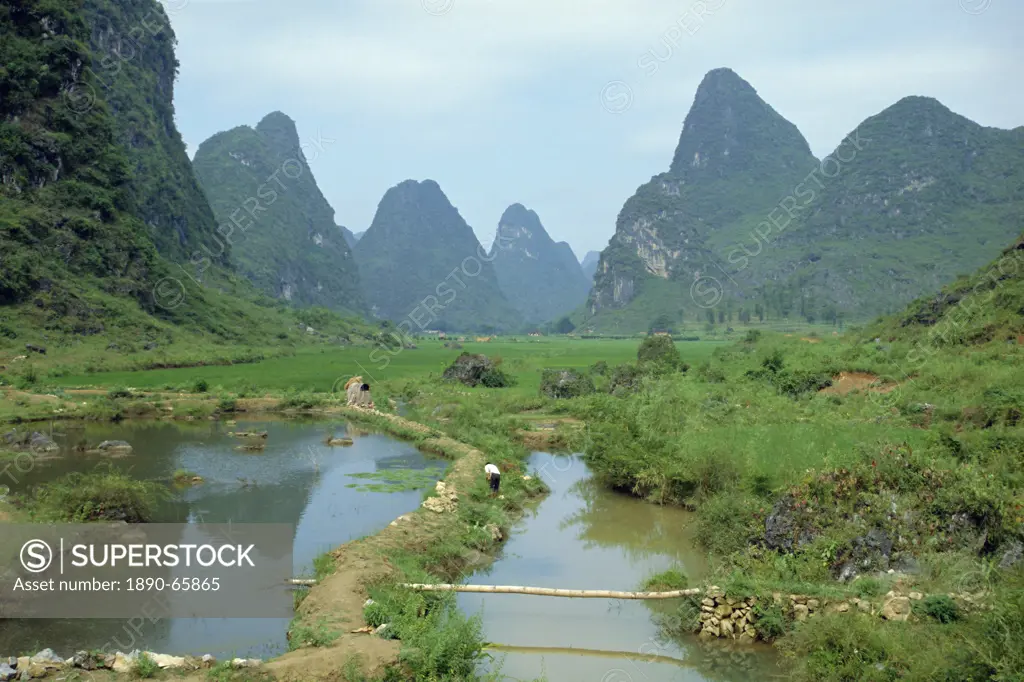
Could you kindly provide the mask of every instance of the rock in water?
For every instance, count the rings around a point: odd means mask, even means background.
[[[7,682],[16,678],[18,674],[17,671],[5,662],[1,662],[0,665],[0,682]]]
[[[133,451],[133,447],[125,441],[119,440],[107,441],[101,442],[96,449],[102,453],[111,454],[131,454]]]
[[[59,446],[50,438],[38,432],[34,432],[31,436],[29,443],[31,449],[36,452],[54,452],[59,450]]]

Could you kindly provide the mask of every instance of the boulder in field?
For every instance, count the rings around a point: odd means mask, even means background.
[[[560,399],[574,398],[595,392],[593,380],[587,375],[572,369],[545,369],[542,374],[540,389],[541,394],[551,398]]]

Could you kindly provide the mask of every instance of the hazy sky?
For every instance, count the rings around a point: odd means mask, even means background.
[[[517,201],[536,211],[553,239],[569,241],[578,257],[607,245],[623,202],[651,176],[667,170],[685,116],[701,79],[708,70],[726,65],[750,82],[767,102],[801,129],[816,156],[828,155],[858,123],[909,94],[931,96],[982,125],[1011,128],[1023,125],[1024,2],[1017,0],[561,0],[299,0],[289,3],[237,0],[165,0],[178,40],[177,122],[192,155],[199,143],[214,133],[242,124],[255,125],[266,113],[279,109],[295,119],[302,139],[330,138],[312,164],[320,188],[336,211],[336,220],[356,232],[368,228],[383,192],[405,179],[435,179],[487,247],[506,206]]]

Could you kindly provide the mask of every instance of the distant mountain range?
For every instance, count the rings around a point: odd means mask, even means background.
[[[502,215],[490,252],[502,291],[511,304],[517,309],[526,322],[536,324],[550,321],[561,315],[571,312],[585,301],[589,287],[581,268],[567,242],[554,242],[546,231],[536,213],[520,204],[512,204]]]
[[[395,321],[409,334],[429,329],[490,332],[516,330],[523,324],[522,316],[503,294],[490,255],[479,243],[473,231],[434,180],[407,180],[388,190],[380,202],[371,225],[357,242],[354,250],[365,298],[375,317]]]
[[[799,130],[759,97],[753,87],[729,69],[716,69],[704,77],[685,121],[669,170],[639,188],[620,211],[614,236],[602,253],[586,308],[575,319],[598,332],[645,330],[653,319],[710,322],[787,317],[821,321],[867,317],[897,310],[909,301],[987,262],[1019,231],[1024,210],[1024,127],[1009,131],[981,127],[929,98],[909,97],[862,123],[824,160],[815,159]]]
[[[581,269],[587,281],[588,291],[593,285],[593,281],[600,259],[601,252],[597,251],[588,251],[581,262]]]

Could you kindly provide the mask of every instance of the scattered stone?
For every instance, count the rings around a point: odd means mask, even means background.
[[[715,601],[714,600],[709,598],[705,598],[701,602],[703,606],[712,608],[713,609],[715,605]]]
[[[148,653],[149,657],[162,669],[175,668],[173,669],[186,667],[186,659],[183,657],[154,653]]]
[[[49,668],[62,668],[65,663],[64,659],[56,654],[52,649],[47,648],[32,656],[30,660],[30,664],[37,664]]]
[[[389,627],[389,624],[385,623],[380,625],[374,630],[374,634],[379,635],[377,636],[382,636]]]
[[[263,662],[259,659],[248,659],[236,658],[231,661],[231,667],[238,669],[243,668],[252,668],[259,667]]]
[[[353,439],[345,437],[340,438],[330,437],[326,442],[328,446],[350,446],[354,443]]]
[[[30,664],[30,657],[26,656],[17,657],[17,661],[15,666],[19,671],[23,671],[27,670]]]
[[[806,604],[796,604],[793,608],[795,620],[800,621],[805,621],[809,614],[809,610]]]
[[[0,682],[7,682],[16,678],[19,673],[6,662],[2,662],[0,665]]]
[[[912,600],[919,600],[923,599],[923,594],[919,592],[914,591],[909,593],[909,598]]]
[[[38,432],[32,432],[29,442],[29,447],[34,451],[38,453],[59,451],[59,446],[50,438]]]
[[[502,531],[498,525],[492,523],[484,526],[485,530],[486,530],[491,534],[492,541],[497,542],[502,540],[504,536]]]
[[[1024,557],[1024,544],[1019,540],[1013,540],[1003,553],[999,564],[999,568],[1004,569],[1008,569],[1020,563]]]
[[[127,654],[125,654],[119,651],[114,654],[114,661],[111,667],[115,672],[124,673],[128,673],[132,671],[140,653],[137,649]]]
[[[726,620],[721,622],[720,627],[721,636],[728,637],[732,637],[734,633],[734,625],[732,621]]]
[[[810,611],[814,611],[820,608],[820,604],[819,600],[815,599],[808,599],[806,603]]]
[[[571,369],[545,369],[542,373],[540,389],[542,394],[552,399],[568,399],[590,394],[595,392],[595,386],[590,376]]]
[[[739,636],[738,640],[740,644],[747,645],[751,644],[755,641],[754,637],[745,632]]]
[[[96,449],[100,452],[106,454],[131,454],[133,451],[133,447],[125,441],[121,440],[108,440],[100,443]]]
[[[209,654],[205,654],[200,658],[200,662],[203,667],[214,667],[217,663],[216,658]]]
[[[909,618],[911,611],[910,598],[898,596],[890,598],[884,603],[882,611],[882,617],[891,621],[905,621]]]
[[[74,667],[90,671],[100,669],[105,667],[105,662],[102,657],[92,655],[90,652],[82,650],[75,653],[71,658],[71,663]]]
[[[451,366],[445,369],[442,375],[442,379],[448,381],[457,381],[469,387],[475,387],[482,383],[485,374],[492,371],[495,367],[492,361],[484,355],[476,355],[468,353],[461,353]]]
[[[727,604],[719,604],[715,609],[715,615],[720,618],[726,618],[732,615],[733,608]]]

